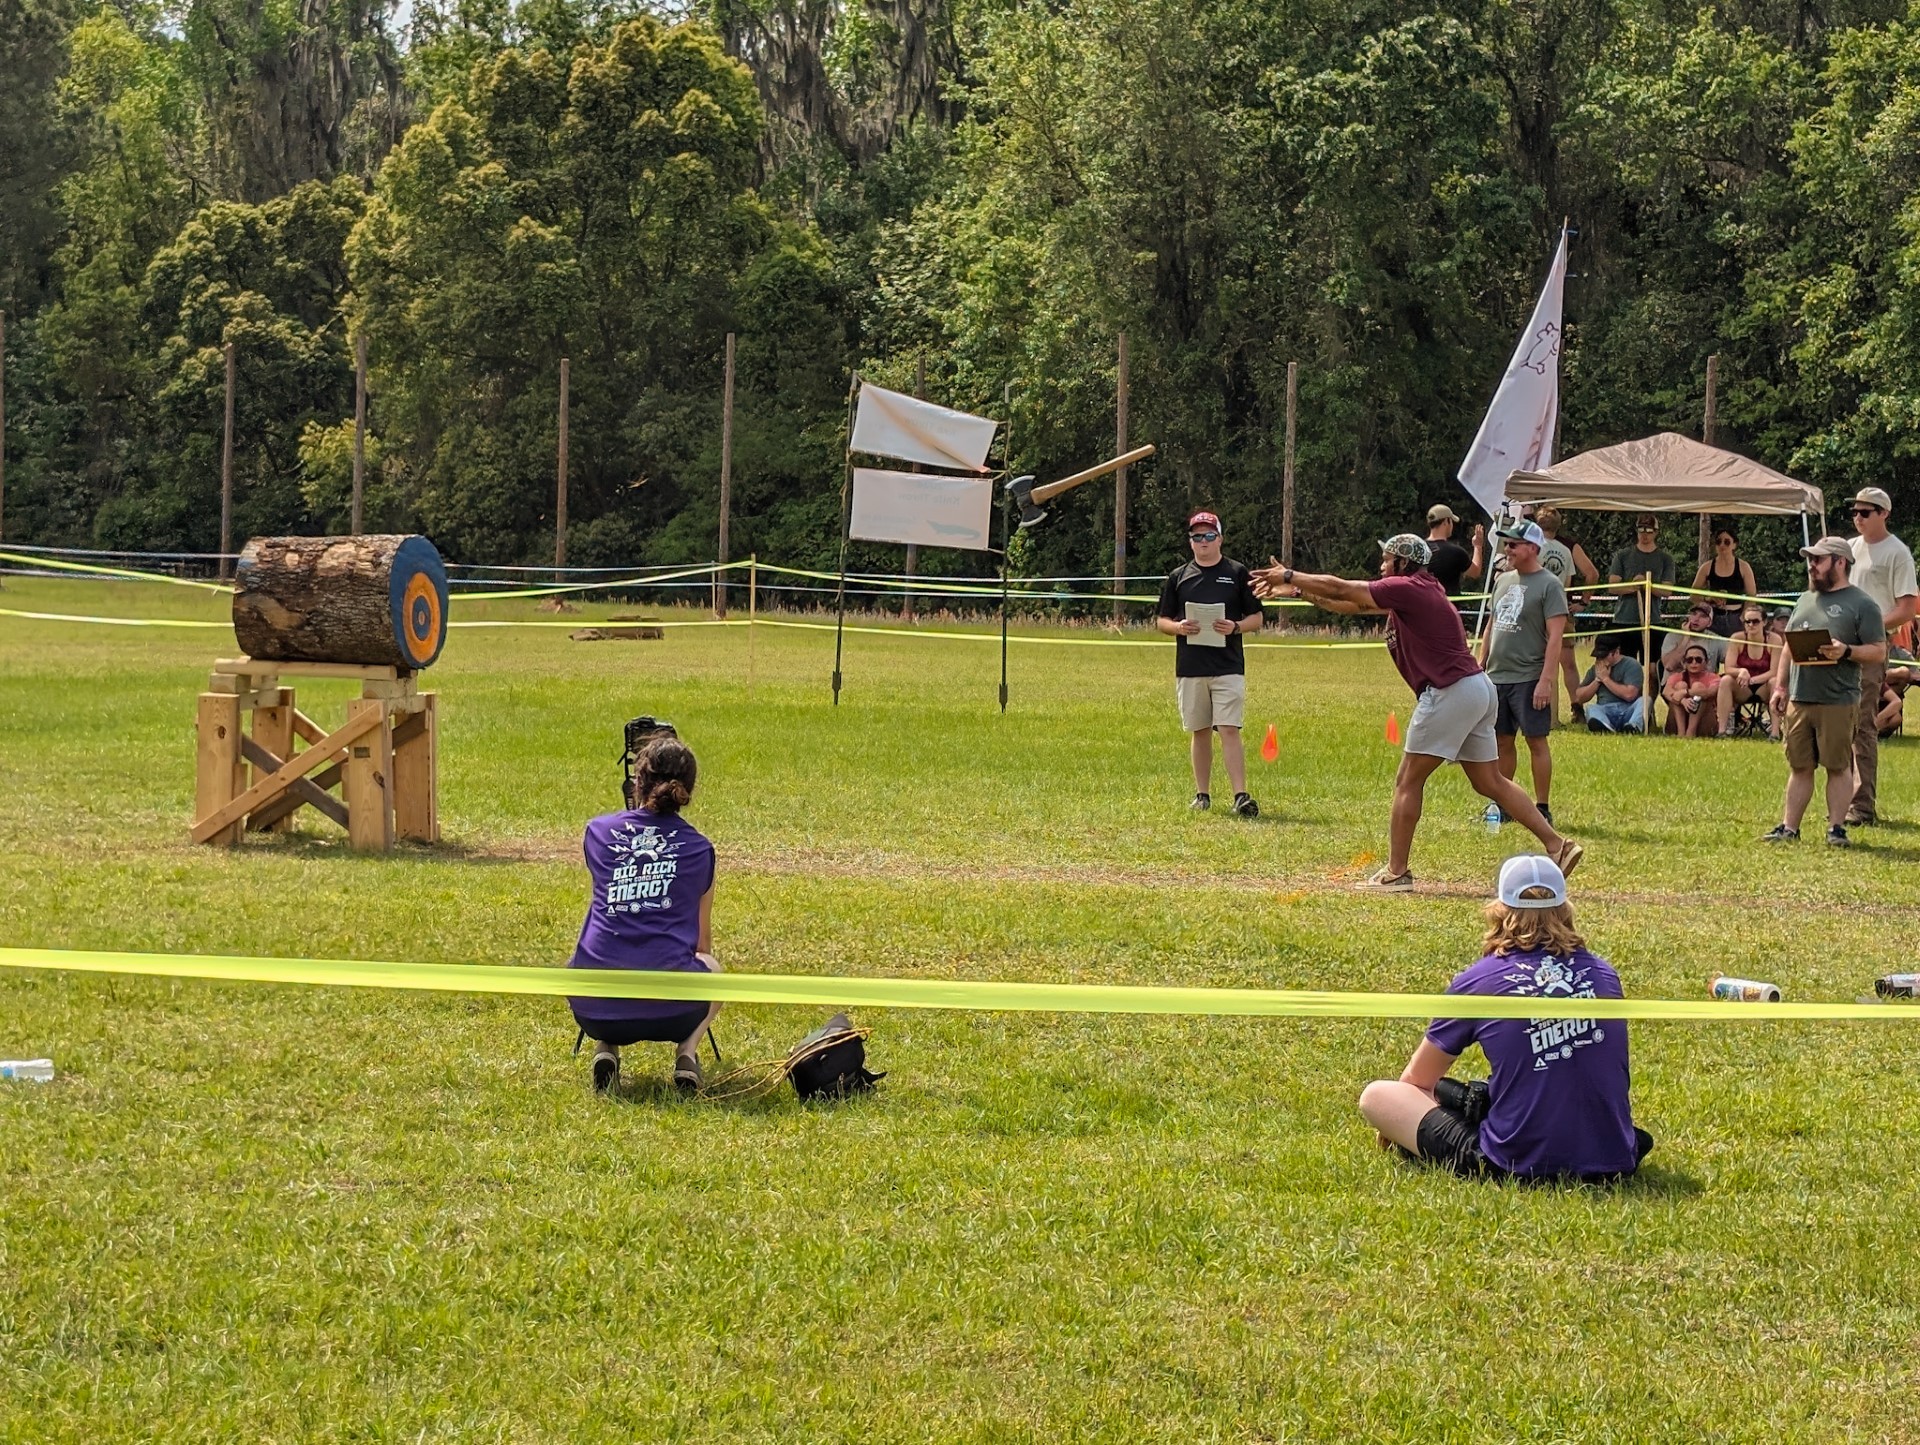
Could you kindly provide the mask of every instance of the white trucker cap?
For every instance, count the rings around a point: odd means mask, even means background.
[[[1528,854],[1511,857],[1502,865],[1498,879],[1498,896],[1501,903],[1514,909],[1536,909],[1557,907],[1567,902],[1567,882],[1560,868],[1544,855]],[[1522,898],[1522,893],[1529,888],[1542,888],[1550,891],[1551,896],[1544,898]]]

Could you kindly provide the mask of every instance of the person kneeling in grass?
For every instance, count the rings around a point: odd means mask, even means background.
[[[589,907],[570,967],[691,972],[720,972],[710,948],[715,861],[712,843],[679,815],[693,795],[698,770],[694,754],[678,737],[657,737],[637,756],[630,809],[591,820],[582,845],[592,885]],[[569,1003],[582,1034],[597,1041],[591,1070],[595,1092],[608,1092],[618,1084],[621,1046],[642,1042],[672,1043],[677,1048],[672,1082],[685,1092],[696,1091],[701,1082],[698,1048],[719,1009],[719,1003],[570,996]]]
[[[1570,1018],[1435,1019],[1399,1079],[1368,1084],[1358,1106],[1384,1148],[1397,1147],[1420,1159],[1473,1177],[1608,1181],[1633,1173],[1652,1146],[1652,1137],[1633,1125],[1629,1096],[1628,1033],[1625,1021]],[[1497,899],[1487,905],[1484,956],[1450,981],[1448,994],[1557,998],[1621,998],[1624,992],[1613,966],[1589,951],[1574,926],[1564,875],[1551,861],[1534,854],[1510,858],[1500,870]],[[1477,1041],[1491,1065],[1491,1078],[1466,1084],[1446,1076],[1460,1053]]]

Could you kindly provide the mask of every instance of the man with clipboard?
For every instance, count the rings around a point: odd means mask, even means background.
[[[1816,767],[1825,770],[1829,846],[1850,846],[1844,819],[1854,791],[1853,732],[1860,701],[1862,667],[1883,664],[1886,656],[1881,608],[1866,593],[1849,582],[1854,553],[1844,539],[1829,536],[1800,550],[1808,560],[1811,588],[1799,598],[1788,620],[1786,646],[1777,655],[1769,704],[1777,719],[1784,718],[1785,748],[1789,770],[1781,823],[1762,837],[1769,842],[1798,841],[1801,820],[1812,799]]]

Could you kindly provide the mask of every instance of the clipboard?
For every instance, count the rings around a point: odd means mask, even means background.
[[[1830,631],[1821,627],[1803,630],[1785,632],[1785,639],[1793,662],[1803,665],[1833,665],[1830,661],[1818,655],[1818,650],[1832,641]]]

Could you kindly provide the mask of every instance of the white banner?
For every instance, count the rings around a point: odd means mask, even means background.
[[[988,550],[994,487],[993,481],[871,469],[854,468],[849,536],[856,539],[975,550]]]
[[[1498,514],[1511,473],[1521,470],[1539,471],[1551,464],[1558,403],[1558,364],[1561,351],[1563,296],[1567,264],[1567,237],[1564,229],[1543,289],[1477,435],[1457,473],[1460,482],[1490,518]]]
[[[934,404],[863,382],[860,388],[849,450],[945,468],[982,471],[998,424],[992,420]]]

